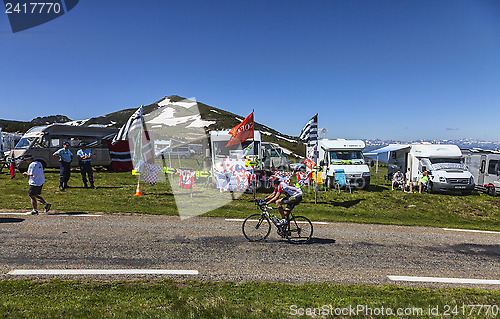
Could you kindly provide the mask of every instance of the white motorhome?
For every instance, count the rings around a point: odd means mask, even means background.
[[[322,139],[318,141],[318,160],[323,169],[322,177],[326,182],[327,188],[333,188],[335,184],[335,170],[343,169],[346,175],[346,179],[354,186],[360,189],[367,189],[370,184],[370,170],[364,159],[363,152],[366,144],[361,140],[331,139]]]
[[[28,164],[24,159],[24,155],[30,154],[46,168],[55,168],[59,167],[59,160],[52,154],[56,151],[61,148],[64,142],[69,142],[74,158],[71,164],[73,166],[77,166],[76,153],[79,147],[80,143],[86,143],[92,152],[93,157],[92,164],[96,166],[101,166],[108,167],[111,163],[109,152],[105,138],[113,135],[117,133],[118,129],[112,128],[85,126],[75,126],[63,124],[50,124],[52,125],[38,126],[33,127],[24,134],[11,153],[20,169],[23,170],[27,169]]]
[[[474,178],[462,161],[462,153],[458,146],[449,144],[412,144],[410,145],[400,145],[397,147],[393,147],[389,154],[388,165],[388,175],[390,179],[397,170],[406,174],[407,181],[416,182],[422,175],[424,171],[428,171],[430,176],[428,191],[433,192],[460,191],[464,193],[470,193],[474,188]]]
[[[261,135],[260,131],[254,131],[254,140],[248,140],[242,143],[227,147],[226,146],[231,137],[228,130],[223,131],[210,131],[211,148],[211,152],[213,167],[217,167],[217,163],[224,159],[233,158],[231,159],[244,158],[247,154],[256,155],[261,161],[261,165],[256,167],[258,169],[285,170],[289,170],[289,161],[279,145],[278,144],[263,142],[261,140]]]
[[[464,162],[476,181],[476,189],[494,196],[500,195],[500,151],[493,151],[477,149],[473,149],[469,150],[462,150]]]

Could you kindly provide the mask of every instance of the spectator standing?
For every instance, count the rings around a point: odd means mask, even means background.
[[[87,180],[87,176],[90,183],[90,188],[95,189],[97,188],[94,186],[93,173],[91,163],[92,154],[90,149],[88,149],[85,143],[81,143],[83,144],[80,144],[80,150],[77,151],[77,156],[79,160],[79,164],[82,177],[82,179],[85,188],[88,188]]]
[[[60,165],[60,183],[59,188],[62,192],[66,188],[68,188],[68,182],[70,178],[71,163],[73,156],[72,152],[69,149],[69,145],[68,141],[63,143],[63,148],[60,149],[53,154],[54,156],[59,157]]]
[[[51,207],[51,204],[47,203],[41,196],[42,187],[45,180],[42,166],[40,162],[33,160],[33,156],[28,154],[24,158],[29,164],[27,172],[25,172],[22,174],[29,177],[28,185],[29,184],[28,194],[31,200],[32,211],[27,213],[29,215],[38,215],[37,205],[37,201],[39,201],[43,204],[45,208],[45,212],[49,211]]]

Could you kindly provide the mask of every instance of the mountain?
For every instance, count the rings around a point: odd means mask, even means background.
[[[8,132],[26,132],[30,128],[34,126],[46,125],[56,123],[65,123],[72,120],[67,117],[63,115],[51,115],[53,116],[38,117],[29,122],[21,121],[10,120],[6,120],[0,119],[0,127],[2,127],[3,131]]]

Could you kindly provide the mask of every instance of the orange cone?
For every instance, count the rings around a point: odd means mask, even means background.
[[[140,186],[140,182],[139,180],[137,186],[135,196],[142,196],[142,194]]]

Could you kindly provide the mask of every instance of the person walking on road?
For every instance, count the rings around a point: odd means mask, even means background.
[[[59,157],[60,165],[60,183],[59,188],[62,192],[66,188],[68,188],[68,182],[70,178],[71,163],[73,156],[72,152],[69,149],[69,145],[68,141],[63,143],[63,148],[60,149],[53,154],[54,156]]]
[[[51,207],[51,204],[47,203],[41,196],[42,187],[45,180],[43,171],[43,167],[40,162],[33,160],[33,156],[28,154],[24,158],[29,164],[27,172],[22,174],[29,177],[28,185],[29,184],[28,194],[31,200],[32,211],[27,213],[29,215],[38,215],[37,205],[37,201],[41,202],[45,208],[45,212],[49,211]]]
[[[97,188],[94,186],[93,173],[91,163],[92,154],[90,149],[88,149],[85,143],[81,143],[80,146],[80,150],[77,151],[77,156],[79,160],[79,164],[82,177],[82,179],[85,188],[88,188],[87,180],[87,176],[90,183],[90,188],[95,189]]]

